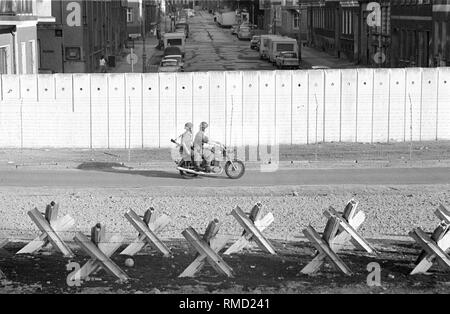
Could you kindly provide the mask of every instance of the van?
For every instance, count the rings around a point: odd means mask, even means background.
[[[181,51],[184,58],[185,52],[185,45],[186,37],[184,33],[185,32],[177,32],[173,33],[165,33],[163,36],[164,50],[168,47],[178,47]]]
[[[277,36],[279,37],[271,38],[269,39],[268,50],[268,58],[270,62],[275,63],[276,59],[277,56],[282,52],[292,52],[298,55],[298,47],[297,40],[292,38]]]
[[[260,38],[259,54],[261,59],[268,59],[268,51],[269,39],[272,38],[281,37],[277,35],[261,35]]]

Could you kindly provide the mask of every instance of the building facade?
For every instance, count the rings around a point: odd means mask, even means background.
[[[125,45],[127,38],[127,0],[80,0],[76,1],[52,0],[51,5],[52,14],[55,18],[55,23],[43,23],[38,26],[38,37],[40,52],[39,67],[43,73],[82,73],[95,72],[99,67],[99,59],[103,56],[109,59],[110,65],[114,65],[114,56],[118,55]]]
[[[127,18],[127,31],[128,37],[132,38],[136,38],[142,36],[142,30],[141,5],[139,0],[128,0],[127,7],[126,20]]]
[[[434,0],[432,9],[433,25],[433,50],[432,66],[450,66],[450,0]]]
[[[433,65],[433,54],[432,50],[433,32],[433,7],[431,0],[415,1],[391,0],[391,7],[392,46],[391,55],[391,67],[427,67]]]
[[[38,64],[39,54],[37,30],[39,24],[45,22],[50,23],[55,20],[51,15],[51,0],[2,0],[0,3],[0,74],[34,74],[38,73]]]

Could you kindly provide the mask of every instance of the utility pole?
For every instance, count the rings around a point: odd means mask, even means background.
[[[142,61],[143,63],[142,68],[142,72],[145,73],[146,73],[146,58],[147,60],[146,51],[146,27],[145,23],[146,19],[145,17],[146,13],[145,7],[146,8],[145,4],[145,0],[141,0],[142,10],[142,16],[141,20],[142,26],[143,48]]]
[[[276,35],[276,6],[273,5],[272,7],[273,9],[273,34]]]

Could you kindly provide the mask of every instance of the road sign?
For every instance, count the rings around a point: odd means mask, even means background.
[[[130,53],[127,57],[126,59],[128,64],[136,65],[134,64],[136,64],[138,60],[138,56],[134,53]]]

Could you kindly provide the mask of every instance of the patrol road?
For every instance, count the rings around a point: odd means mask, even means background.
[[[239,180],[231,180],[224,175],[214,178],[201,177],[190,179],[182,178],[175,169],[131,170],[124,168],[109,168],[93,170],[63,169],[46,170],[21,167],[17,169],[13,168],[0,169],[0,187],[60,187],[99,188],[103,187],[112,188],[139,188],[165,186],[225,187],[239,186],[250,187],[299,185],[347,185],[351,184],[366,185],[404,185],[427,184],[450,184],[450,168],[387,168],[367,169],[363,168],[357,169],[285,169],[269,173],[265,173],[253,170],[249,171]]]

